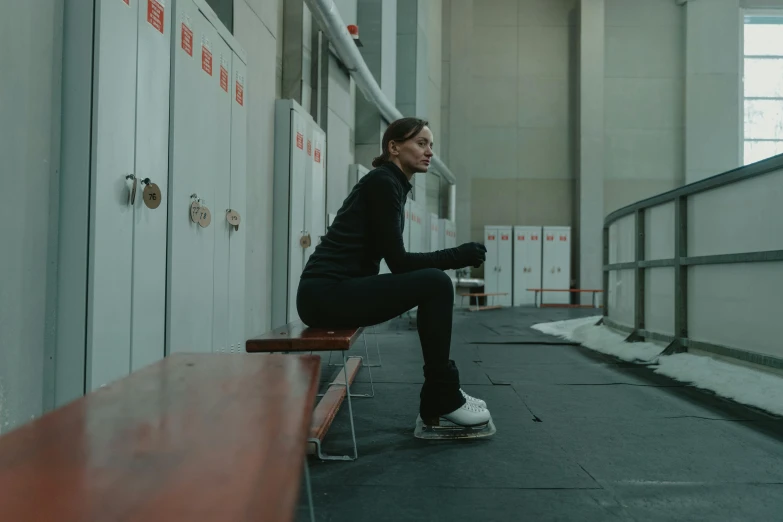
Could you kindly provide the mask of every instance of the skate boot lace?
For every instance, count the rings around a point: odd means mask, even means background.
[[[477,413],[481,413],[484,409],[477,405],[477,404],[470,402],[466,402],[462,407],[462,409]]]

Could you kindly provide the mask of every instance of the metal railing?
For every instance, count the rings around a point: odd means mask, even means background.
[[[689,337],[688,304],[688,276],[690,267],[705,265],[725,265],[739,263],[766,263],[783,261],[783,250],[774,250],[721,254],[690,256],[688,248],[688,206],[693,196],[754,178],[774,173],[783,174],[783,154],[766,160],[723,173],[635,203],[612,213],[606,217],[603,232],[603,288],[604,294],[603,323],[612,328],[629,333],[628,341],[652,340],[670,343],[663,353],[668,354],[684,352],[690,348],[783,370],[783,358],[753,351],[741,347],[694,340]],[[652,331],[645,326],[646,270],[671,266],[674,270],[674,321],[673,335]],[[674,202],[674,256],[669,258],[651,260],[646,258],[645,248],[646,220],[651,209]],[[633,317],[633,326],[624,325],[610,318],[610,277],[613,271],[634,270]],[[634,216],[633,261],[610,263],[610,227],[628,216]],[[766,310],[770,317],[779,316],[783,308],[779,310]]]

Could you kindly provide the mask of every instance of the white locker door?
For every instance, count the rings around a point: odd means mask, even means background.
[[[423,250],[424,233],[423,226],[423,213],[421,210],[421,205],[415,201],[411,203],[411,224],[410,247],[410,252],[422,252]]]
[[[213,115],[211,125],[214,147],[214,154],[210,176],[215,191],[213,225],[215,237],[214,258],[213,337],[213,352],[227,352],[229,341],[229,240],[230,226],[226,218],[227,211],[230,207],[231,173],[231,95],[227,80],[232,77],[231,64],[233,53],[214,27],[210,26],[209,37],[211,41],[211,75],[204,71],[210,82],[210,92]],[[210,70],[210,65],[206,63],[206,69]],[[209,63],[210,57],[204,58]]]
[[[514,291],[513,298],[514,306],[533,305],[535,301],[535,293],[528,290],[541,287],[541,227],[514,227]]]
[[[429,252],[433,252],[437,251],[441,249],[440,244],[440,222],[437,214],[431,213],[429,220],[430,224],[429,245]]]
[[[246,339],[245,330],[245,266],[247,222],[242,220],[246,215],[246,203],[247,199],[246,184],[247,138],[247,114],[244,95],[245,88],[246,66],[234,53],[233,58],[233,82],[230,81],[229,90],[232,94],[231,107],[231,175],[230,208],[239,214],[240,222],[238,229],[229,228],[229,352],[243,353]]]
[[[125,177],[135,173],[134,156],[137,74],[138,2],[134,1],[127,5],[121,1],[96,3],[96,31],[95,65],[96,77],[93,112],[94,116],[93,141],[89,254],[92,260],[89,266],[88,313],[86,359],[86,391],[91,391],[127,375],[129,369],[132,303],[133,209],[129,202],[129,192],[133,182]]]
[[[168,352],[212,352],[215,221],[221,218],[222,210],[214,206],[213,160],[212,107],[214,103],[212,78],[203,70],[202,41],[211,26],[191,0],[177,0],[174,17],[178,30],[173,42],[172,108],[170,164],[169,206],[171,218],[169,222],[168,293]],[[205,228],[196,221],[209,213],[211,221]],[[191,214],[193,202],[197,206]]]
[[[484,266],[485,293],[494,293],[499,291],[498,288],[499,246],[498,229],[494,227],[485,227],[485,245],[487,249],[486,258]]]
[[[570,289],[570,227],[544,227],[543,262],[542,287],[546,289]],[[543,303],[564,304],[570,303],[570,294],[566,292],[549,292],[544,294]]]
[[[499,241],[498,242],[498,292],[502,292],[508,295],[496,296],[491,302],[504,306],[511,306],[513,294],[513,272],[512,251],[513,247],[512,234],[512,227],[500,227],[498,230]]]
[[[290,182],[289,231],[289,251],[288,290],[287,297],[288,312],[287,323],[299,319],[296,307],[296,298],[299,282],[304,266],[304,250],[301,245],[300,241],[305,231],[306,173],[308,159],[305,148],[306,121],[303,115],[292,109],[291,114]]]
[[[407,198],[404,210],[404,216],[403,239],[404,247],[406,252],[411,252],[410,234],[411,232],[411,200]]]
[[[136,175],[139,181],[134,210],[133,266],[133,301],[130,370],[134,371],[162,359],[165,354],[166,281],[166,254],[168,205],[165,198],[168,193],[168,166],[171,28],[170,18],[172,11],[170,1],[142,2],[138,11],[138,57],[136,133]],[[150,187],[149,204],[155,208],[148,208],[144,193],[147,179]],[[159,189],[153,194],[153,183]]]
[[[325,232],[326,194],[324,165],[325,143],[325,136],[319,127],[312,121],[308,121],[308,149],[309,175],[307,179],[307,201],[305,207],[305,228],[311,239],[311,243],[305,252],[305,263],[314,252]]]

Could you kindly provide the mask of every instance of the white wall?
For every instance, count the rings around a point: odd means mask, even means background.
[[[605,81],[605,214],[644,198],[678,187],[684,182],[685,125],[685,10],[672,0],[606,0]]]
[[[0,25],[0,95],[0,181],[3,187],[3,203],[0,207],[0,356],[0,434],[41,413],[53,400],[54,306],[56,302],[57,226],[59,187],[60,114],[63,0],[44,2],[10,2],[4,5]]]
[[[234,35],[248,53],[247,101],[248,112],[247,206],[242,225],[247,226],[246,275],[246,336],[250,337],[261,334],[269,328],[271,323],[272,239],[274,116],[274,101],[280,92],[281,72],[278,61],[282,56],[282,12],[280,0],[236,0],[234,11]]]

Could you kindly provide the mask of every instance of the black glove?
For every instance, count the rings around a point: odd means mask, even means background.
[[[484,245],[476,242],[468,242],[470,243],[465,243],[456,248],[458,255],[458,259],[462,267],[472,266],[478,269],[486,259],[486,254],[487,250]]]

